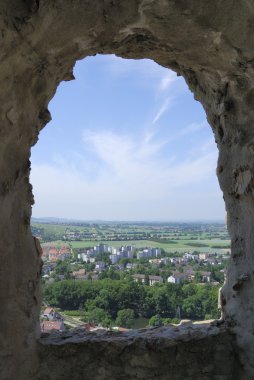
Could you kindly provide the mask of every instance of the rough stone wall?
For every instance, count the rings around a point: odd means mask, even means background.
[[[204,106],[219,150],[218,175],[228,214],[228,226],[232,241],[232,254],[227,283],[222,292],[223,315],[231,331],[235,333],[243,371],[240,379],[250,379],[254,377],[254,322],[253,318],[254,296],[253,284],[254,268],[254,237],[253,233],[254,215],[253,193],[254,179],[254,139],[252,126],[254,117],[254,67],[254,5],[252,0],[204,0],[1,0],[0,5],[0,35],[1,39],[0,60],[0,174],[0,235],[0,296],[1,302],[0,325],[0,357],[1,379],[36,379],[38,372],[38,357],[35,349],[38,332],[38,318],[40,303],[39,274],[40,268],[40,250],[31,235],[29,226],[33,199],[29,178],[30,164],[30,147],[37,142],[39,132],[51,118],[47,106],[61,80],[73,80],[72,69],[76,60],[98,53],[113,53],[126,58],[149,58],[183,76],[196,97]]]
[[[67,380],[71,378],[75,380],[127,380],[131,379],[148,380],[239,380],[239,364],[235,355],[232,337],[224,327],[185,324],[181,326],[167,327],[123,333],[85,333],[78,329],[75,333],[57,334],[47,338],[42,338],[40,342],[40,369],[39,380]]]

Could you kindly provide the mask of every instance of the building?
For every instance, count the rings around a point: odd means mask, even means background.
[[[176,284],[180,284],[181,283],[188,278],[186,274],[178,272],[174,272],[171,276],[169,276],[167,281],[170,283]]]
[[[114,264],[115,264],[120,260],[124,258],[132,259],[134,250],[132,246],[123,246],[120,248],[121,249],[112,247],[111,252],[112,250],[112,254],[109,257],[113,265]]]
[[[95,270],[100,271],[98,272],[103,271],[104,271],[106,267],[105,263],[101,261],[97,262],[96,262],[95,266]]]
[[[163,283],[163,278],[161,276],[157,276],[149,275],[149,285],[151,286],[157,283]]]
[[[55,330],[61,332],[65,330],[65,328],[63,320],[58,320],[60,321],[42,321],[40,325],[41,327],[41,332],[44,333],[50,333]]]
[[[147,279],[148,279],[149,285],[151,286],[157,283],[163,283],[163,278],[161,276],[157,276],[149,275]],[[144,284],[146,281],[146,276],[142,274],[135,274],[131,276],[135,282],[139,282]]]
[[[211,272],[207,272],[203,271],[201,273],[202,277],[202,281],[205,282],[209,282],[210,284],[211,280]]]
[[[44,311],[43,313],[43,317],[50,321],[63,320],[62,316],[51,307],[47,307]]]
[[[209,256],[209,254],[207,253],[200,253],[199,255],[199,259],[202,260],[206,260]]]
[[[55,248],[56,247],[47,248],[43,248],[43,257],[46,261],[47,260],[52,263],[55,263],[60,260],[63,261],[71,257],[71,252],[69,247],[64,246],[59,249]]]
[[[135,282],[137,282],[145,283],[145,275],[141,274],[136,274],[132,275],[132,277]]]
[[[71,252],[70,248],[65,246],[66,247],[61,247],[59,251],[59,258],[62,262],[63,261],[71,257]]]
[[[86,270],[82,268],[82,269],[77,270],[79,271],[74,271],[72,272],[72,276],[76,279],[85,279],[87,278],[86,271]]]
[[[102,244],[102,243],[96,246],[94,246],[94,253],[97,254],[101,254],[105,252],[110,252],[110,250],[107,244]]]
[[[192,281],[196,278],[195,277],[196,272],[191,269],[186,269],[188,270],[185,270],[184,274],[185,274],[188,280],[189,281],[191,282]]]
[[[184,253],[183,257],[184,261],[188,261],[187,262],[192,260],[194,261],[198,261],[199,257],[199,255],[195,255],[187,252],[185,253]]]
[[[78,258],[81,259],[83,260],[81,261],[88,263],[88,262],[93,263],[95,262],[95,258],[91,256],[92,254],[89,250],[88,251],[80,253],[79,255],[78,253]]]
[[[174,258],[169,258],[169,261],[173,264],[180,264],[183,260],[183,258],[181,257],[172,257]]]
[[[59,251],[55,248],[50,248],[48,252],[48,260],[51,262],[57,262],[59,259]]]
[[[137,257],[138,259],[147,258],[157,257],[161,255],[161,250],[158,248],[148,248],[141,250],[137,253]]]

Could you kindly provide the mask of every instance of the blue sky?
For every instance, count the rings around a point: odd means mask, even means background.
[[[74,71],[75,81],[63,82],[59,87],[55,96],[48,106],[53,119],[40,134],[39,142],[32,150],[32,166],[31,179],[36,202],[33,208],[33,217],[51,216],[90,220],[96,219],[107,220],[150,220],[174,221],[187,220],[223,220],[225,214],[223,201],[215,173],[218,153],[211,130],[207,123],[205,114],[200,104],[194,98],[181,77],[149,60],[129,60],[118,58],[112,55],[100,55],[77,62]]]

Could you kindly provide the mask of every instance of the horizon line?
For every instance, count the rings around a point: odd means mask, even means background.
[[[214,222],[221,223],[225,224],[225,220],[221,219],[170,219],[138,219],[140,220],[134,219],[81,219],[77,218],[59,217],[47,217],[42,216],[38,217],[33,216],[32,215],[31,220],[35,219],[40,220],[53,220],[57,221],[58,220],[74,222],[99,222],[104,223],[102,222],[113,223],[118,222],[131,223],[193,223],[193,222],[197,223],[197,222],[201,223]]]

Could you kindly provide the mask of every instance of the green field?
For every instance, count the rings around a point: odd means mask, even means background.
[[[191,251],[215,253],[224,253],[228,251],[230,242],[229,240],[222,240],[218,239],[216,240],[180,240],[168,242],[167,243],[150,240],[145,240],[109,241],[100,241],[103,243],[116,247],[124,245],[132,245],[138,248],[153,247],[157,247],[163,249],[167,252],[178,252],[182,253],[187,251]],[[68,245],[72,248],[82,248],[86,249],[93,246],[98,245],[99,241],[73,241],[69,242],[63,241],[54,241],[45,244],[52,246],[59,246]]]
[[[77,248],[84,249],[103,243],[117,247],[123,245],[132,245],[137,248],[156,247],[163,249],[168,253],[175,252],[182,253],[188,251],[206,252],[213,253],[224,253],[230,249],[230,242],[226,228],[223,223],[166,223],[162,224],[136,223],[87,223],[48,223],[32,222],[32,231],[34,236],[38,236],[43,244],[54,246],[68,245],[73,249]]]

